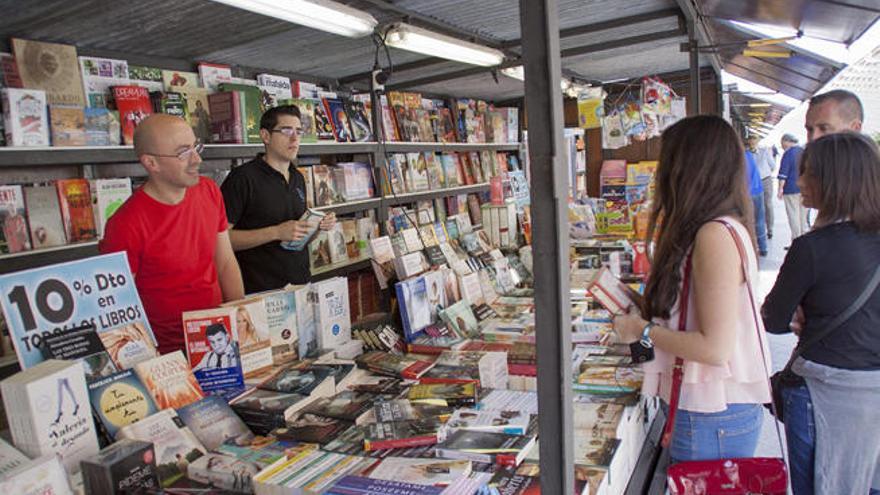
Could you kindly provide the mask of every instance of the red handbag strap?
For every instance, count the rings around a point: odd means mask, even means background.
[[[739,254],[741,267],[744,279],[746,283],[754,324],[758,339],[765,374],[769,377],[769,372],[762,334],[754,296],[750,274],[747,262],[748,258],[746,249],[739,234],[727,220],[719,219],[713,221],[724,225],[733,238]],[[680,398],[683,375],[683,358],[677,357],[673,368],[672,387],[670,398],[669,412],[662,439],[662,446],[668,447],[674,428],[674,421]],[[685,267],[685,276],[681,296],[682,300],[680,305],[681,311],[678,331],[686,331],[686,325],[690,279],[690,274],[692,266],[692,251],[688,256]],[[774,422],[782,456],[785,457],[785,450],[780,429],[777,421]],[[771,398],[770,405],[775,418],[777,413]],[[772,388],[768,378],[767,385],[772,398]]]
[[[661,440],[661,446],[668,448],[674,428],[675,419],[681,392],[681,387],[683,379],[683,359],[677,356],[673,368],[668,417]],[[679,307],[680,312],[678,330],[682,332],[686,331],[686,325],[689,303],[689,293],[692,264],[692,250],[686,256],[682,286]]]

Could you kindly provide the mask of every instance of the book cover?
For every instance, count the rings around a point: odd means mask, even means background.
[[[424,153],[407,153],[408,171],[410,175],[410,191],[423,191],[431,189],[428,175],[426,158]]]
[[[451,432],[456,430],[485,431],[515,435],[525,435],[529,427],[530,415],[522,411],[514,410],[491,410],[485,411],[463,408],[455,411],[446,423],[447,430]]]
[[[600,268],[587,288],[588,293],[607,310],[613,314],[622,314],[628,311],[628,308],[634,304],[629,295],[629,290],[615,277],[607,266]]]
[[[30,463],[30,459],[10,444],[0,438],[0,477],[3,477],[20,466]]]
[[[185,118],[192,129],[195,136],[204,143],[212,143],[212,120],[210,109],[209,90],[203,88],[186,86],[175,86],[173,92],[181,96],[185,105]]]
[[[0,253],[14,253],[32,249],[26,216],[25,201],[22,187],[17,185],[0,186],[0,228]]]
[[[225,303],[224,306],[230,306],[235,308],[236,330],[240,351],[241,367],[245,378],[249,378],[270,370],[273,364],[273,357],[267,309],[264,299],[254,298]]]
[[[156,348],[149,330],[140,321],[109,329],[98,334],[111,358],[118,369],[130,369],[139,363],[160,356]]]
[[[412,401],[443,399],[450,405],[456,407],[472,407],[476,405],[478,394],[478,387],[476,383],[472,382],[466,383],[451,383],[429,384],[421,384],[415,385],[408,390],[407,398]]]
[[[445,187],[454,187],[463,185],[463,181],[460,177],[459,172],[459,165],[454,154],[442,153],[439,158],[443,175],[443,179]]]
[[[63,245],[66,241],[58,199],[57,191],[54,186],[47,185],[43,186],[29,186],[23,188],[27,215],[27,220],[33,249]]]
[[[12,47],[22,81],[23,87],[36,89],[45,91],[48,103],[52,105],[74,105],[82,107],[86,106],[77,57],[76,46],[12,38]]]
[[[450,330],[455,334],[463,338],[472,338],[479,334],[479,324],[471,308],[471,304],[465,296],[463,299],[439,311],[439,316],[441,320],[445,322]]]
[[[336,277],[312,284],[311,289],[315,296],[315,318],[318,349],[328,350],[337,348],[351,340],[351,324],[347,280],[343,277]]]
[[[150,442],[128,439],[123,439],[104,449],[96,456],[82,462],[82,469],[85,492],[91,494],[129,493],[144,490],[156,490],[160,487],[154,446]]]
[[[423,153],[426,165],[426,169],[429,188],[433,190],[446,187],[445,178],[443,170],[443,166],[440,162],[436,154],[432,151]]]
[[[74,495],[67,473],[58,455],[47,455],[21,465],[5,475],[0,482],[0,489],[5,493],[20,495]]]
[[[118,436],[121,440],[126,438],[153,443],[155,450],[155,458],[158,476],[163,487],[167,487],[186,475],[188,465],[207,453],[204,447],[188,428],[184,425],[174,409],[169,408],[160,411],[140,421],[124,427],[119,430]]]
[[[64,223],[66,236],[69,242],[76,242],[96,239],[96,231],[92,209],[92,203],[88,179],[60,179],[56,182],[62,219]]]
[[[254,435],[240,418],[235,413],[224,399],[218,396],[210,396],[178,409],[178,414],[183,422],[207,450],[214,451],[221,445],[228,443],[238,445],[247,445],[253,440]]]
[[[344,239],[348,257],[350,259],[358,259],[361,257],[361,253],[359,239],[357,228],[357,221],[354,219],[343,219],[339,222]]]
[[[85,94],[86,106],[100,108],[108,108],[110,104],[111,87],[129,85],[130,83],[128,62],[124,60],[80,56],[79,61]]]
[[[323,415],[302,412],[296,418],[285,427],[273,430],[272,435],[279,439],[297,442],[304,442],[322,444],[326,444],[333,441],[343,432],[349,428],[355,423]]]
[[[296,300],[293,291],[286,289],[281,289],[260,294],[255,298],[263,305],[266,318],[266,328],[269,338],[273,364],[283,364],[298,358],[299,335],[297,319]]]
[[[116,107],[119,113],[119,117],[121,125],[122,139],[122,144],[131,145],[134,143],[133,137],[135,128],[144,120],[153,113],[153,109],[148,90],[145,88],[137,86],[125,85],[127,86],[114,86],[111,88]]]
[[[178,91],[182,88],[198,88],[199,86],[198,74],[194,72],[167,70],[162,70],[162,79],[165,91]]]
[[[0,52],[0,73],[2,73],[2,86],[9,88],[22,88],[23,85],[16,61],[14,55],[10,53]]]
[[[86,145],[91,146],[108,146],[121,144],[121,128],[118,111],[102,108],[85,108],[84,112],[86,141]]]
[[[178,92],[164,92],[158,91],[149,93],[154,112],[161,113],[178,117],[188,122],[187,111],[187,106],[185,98],[183,94]]]
[[[91,413],[83,365],[80,361],[47,360],[0,382],[0,390],[14,445],[27,455],[33,458],[49,454],[58,454],[68,472],[72,474],[80,471],[80,461],[98,453],[98,439]]]
[[[288,394],[298,394],[304,396],[326,397],[335,394],[335,381],[333,377],[333,370],[325,367],[315,366],[303,366],[303,362],[295,362],[278,370],[257,386],[261,389]]]
[[[393,399],[377,401],[374,406],[374,413],[377,422],[391,422],[408,421],[432,418],[439,418],[446,421],[454,411],[443,399],[425,400],[414,402],[407,399]]]
[[[257,84],[264,87],[268,90],[272,90],[277,101],[292,99],[293,95],[291,80],[287,77],[264,73],[256,75]]]
[[[81,360],[83,363],[87,382],[108,376],[118,371],[97,333],[94,325],[89,324],[84,326],[58,332],[43,339],[42,351],[47,359],[72,360]]]
[[[633,367],[611,366],[591,366],[582,371],[576,378],[573,389],[579,392],[592,392],[596,393],[607,392],[631,392],[640,390],[643,378],[643,373],[640,369]]]
[[[182,316],[184,334],[189,365],[201,388],[206,394],[224,394],[236,390],[242,390],[244,385],[240,354],[240,346],[237,328],[237,309],[232,306],[205,310],[184,312]]]
[[[438,495],[444,490],[440,487],[391,480],[370,478],[359,476],[348,475],[343,477],[330,487],[329,491],[325,492],[328,495],[365,495],[379,493],[392,493],[400,495]]]
[[[411,129],[404,98],[404,93],[396,91],[391,91],[387,93],[387,102],[390,110],[389,114],[393,116],[394,126],[398,140],[405,142],[412,141],[410,134]]]
[[[44,91],[32,89],[3,88],[0,92],[2,96],[5,138],[7,146],[49,146],[49,131],[50,127],[46,104],[47,97]]]
[[[201,86],[211,91],[216,91],[221,90],[218,86],[222,83],[228,83],[232,82],[232,78],[231,67],[227,65],[204,62],[198,62],[198,73]]]
[[[224,490],[229,490],[234,493],[254,493],[253,478],[262,468],[255,463],[239,459],[235,457],[213,453],[209,453],[191,462],[187,467],[187,477],[191,480]]]
[[[208,94],[209,112],[211,123],[211,142],[215,143],[236,144],[244,144],[244,131],[242,124],[242,111],[240,93],[233,91]]]
[[[260,136],[260,120],[263,112],[261,102],[261,94],[259,88],[252,86],[224,82],[219,84],[219,90],[223,92],[239,92],[240,117],[242,121],[244,144],[262,144]]]
[[[311,284],[300,286],[288,286],[287,288],[294,292],[297,322],[297,326],[299,335],[299,358],[302,359],[306,357],[312,356],[316,353],[318,348],[317,339],[317,327],[315,311],[316,295],[311,289]]]
[[[358,162],[338,162],[336,172],[336,184],[342,196],[346,201],[350,201],[369,198],[374,195],[372,168],[368,163]]]
[[[337,98],[323,98],[324,114],[330,119],[331,126],[333,129],[333,135],[338,143],[346,143],[354,140],[354,136],[351,130],[350,124],[348,120],[348,116],[345,112],[345,107],[342,103],[342,100]]]
[[[353,135],[352,141],[361,142],[373,141],[374,139],[370,123],[371,121],[363,102],[352,100],[346,100],[344,104],[349,120],[350,125]]]
[[[262,469],[284,457],[287,450],[295,447],[297,442],[282,440],[275,438],[271,436],[256,436],[250,444],[244,445],[223,444],[217,449],[217,453],[231,456],[246,462],[252,462],[257,465]]]
[[[344,198],[338,193],[336,185],[331,167],[324,165],[314,165],[312,169],[314,183],[315,199],[316,206],[327,206],[339,203],[344,202]]]
[[[98,236],[103,237],[104,228],[109,219],[122,205],[132,194],[131,178],[118,178],[116,179],[96,179],[95,184],[97,208],[97,215],[98,221],[97,226]]]
[[[336,264],[344,263],[349,260],[347,245],[343,231],[341,222],[337,222],[326,234],[329,240],[330,256],[331,263]]]
[[[80,107],[68,106],[60,106],[54,105],[49,107],[49,116],[51,131],[52,146],[82,146],[86,144],[86,134],[84,109]]]
[[[230,406],[237,413],[253,432],[259,435],[265,435],[276,428],[285,427],[286,423],[285,412],[289,409],[299,410],[311,400],[305,395],[294,393],[288,393],[259,389],[253,389],[231,401]]]
[[[107,431],[110,437],[114,438],[120,428],[143,419],[156,413],[158,409],[148,390],[138,376],[131,370],[124,370],[112,375],[89,382],[88,386],[90,400],[95,414]]]
[[[180,350],[169,354],[162,355],[135,365],[134,370],[147,388],[159,409],[174,408],[180,408],[204,398],[204,393],[190,368],[189,363]]]
[[[373,479],[393,480],[420,485],[437,486],[446,486],[461,478],[468,476],[472,469],[471,462],[466,460],[416,459],[411,459],[395,457],[389,457],[384,459],[369,472],[368,476]]]
[[[315,114],[316,110],[314,100],[306,99],[294,99],[283,102],[286,104],[293,105],[299,109],[301,116],[301,125],[303,130],[303,134],[301,138],[301,143],[315,143],[318,139]]]
[[[443,423],[438,417],[415,420],[384,423],[371,423],[362,427],[364,431],[364,450],[369,451],[396,448],[411,447],[437,444],[442,434]]]
[[[335,129],[330,115],[327,111],[324,104],[321,100],[314,100],[314,104],[313,108],[314,112],[314,119],[317,138],[319,140],[335,140]]]
[[[535,435],[524,436],[499,433],[459,430],[450,433],[442,443],[437,448],[437,456],[442,458],[455,459],[467,459],[477,462],[484,462],[493,463],[503,466],[515,467],[519,465],[530,449],[534,446],[536,439]]]
[[[380,102],[382,118],[382,129],[384,132],[384,138],[386,142],[393,142],[401,140],[397,130],[393,114],[388,102],[388,98],[383,94],[380,98]]]
[[[360,367],[383,375],[407,379],[418,379],[432,366],[432,362],[401,354],[395,354],[379,351],[373,351],[358,356],[355,360],[356,364]]]
[[[146,88],[150,92],[166,90],[163,83],[162,73],[162,69],[153,67],[134,65],[128,65],[128,71],[130,80],[130,84]]]
[[[404,280],[394,285],[400,308],[403,325],[404,336],[407,341],[411,341],[427,326],[431,324],[431,309],[429,305],[427,285],[424,277],[417,277]]]

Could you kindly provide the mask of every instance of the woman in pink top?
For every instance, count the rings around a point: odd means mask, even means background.
[[[746,285],[757,276],[752,206],[747,189],[744,151],[735,131],[723,119],[713,116],[696,116],[682,120],[663,132],[659,165],[656,174],[656,193],[647,238],[656,240],[652,250],[652,266],[641,308],[615,318],[614,329],[625,344],[640,341],[654,345],[655,359],[645,365],[644,394],[658,395],[669,403],[675,357],[684,359],[681,394],[670,450],[674,462],[752,456],[759,437],[763,414],[762,404],[770,401],[768,378],[769,363],[762,363],[762,356],[770,355],[757,330],[763,332]],[[685,332],[678,332],[684,273],[691,264]],[[734,235],[745,245],[747,278]]]

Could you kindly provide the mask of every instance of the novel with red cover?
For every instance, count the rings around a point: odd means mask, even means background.
[[[235,91],[226,91],[208,95],[209,111],[211,118],[211,125],[212,139],[213,143],[242,144],[244,141],[244,130],[242,124],[240,94]]]
[[[153,108],[148,89],[140,86],[113,86],[112,90],[114,98],[119,115],[124,145],[131,145],[134,143],[133,138],[135,128],[144,120],[153,113]]]
[[[621,314],[626,312],[634,304],[628,293],[627,288],[613,275],[608,267],[603,266],[596,274],[594,278],[587,288],[588,293],[607,310],[613,314]]]
[[[87,179],[58,179],[56,183],[62,220],[65,228],[66,238],[70,243],[95,239],[97,234],[92,207],[92,203],[89,183]]]

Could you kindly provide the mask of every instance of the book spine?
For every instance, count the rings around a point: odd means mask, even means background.
[[[233,142],[238,144],[245,143],[244,139],[246,128],[243,123],[242,119],[246,117],[242,93],[237,91],[231,91],[232,97],[232,104]]]
[[[364,439],[364,450],[369,451],[397,448],[405,448],[430,445],[435,445],[438,441],[437,435],[436,434],[429,436],[423,436],[400,439],[374,440]]]

